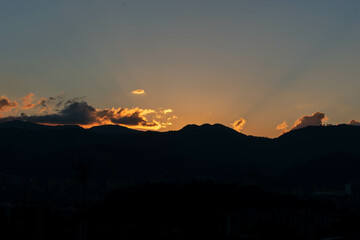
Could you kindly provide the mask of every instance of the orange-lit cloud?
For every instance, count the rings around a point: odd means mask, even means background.
[[[133,91],[132,90],[132,94],[138,95],[145,94],[145,91],[142,89],[138,89]]]
[[[360,126],[360,121],[356,120],[352,120],[347,124],[355,126]]]
[[[0,99],[0,112],[8,111],[13,108],[17,107],[17,102],[15,101],[10,101],[7,97],[3,96],[1,96]]]
[[[149,114],[158,113],[154,110],[150,109],[145,109],[135,108],[131,109],[125,108],[117,108],[119,109],[111,108],[113,109],[96,110],[95,114],[97,119],[97,122],[101,124],[117,124],[134,127],[142,128],[161,129],[161,124],[154,120],[150,121],[145,117]]]
[[[234,129],[239,132],[241,132],[241,130],[243,130],[245,123],[246,125],[246,120],[244,118],[240,118],[240,119],[236,121],[232,124],[233,128]]]
[[[309,116],[303,116],[297,120],[296,121],[291,130],[293,130],[302,128],[310,126],[322,126],[323,123],[328,120],[324,113],[318,112],[316,112]]]
[[[58,96],[54,97],[45,98],[41,97],[40,99],[36,100],[35,96],[32,92],[20,99],[22,100],[22,104],[21,109],[26,110],[32,109],[34,108],[38,108],[40,109],[40,113],[50,113],[50,112],[58,110],[63,107],[64,104],[68,101],[74,101],[83,99],[81,98],[75,98],[71,100],[65,100],[64,98],[64,94],[62,91]]]
[[[26,110],[38,107],[40,108],[38,114],[30,115],[23,113],[19,116],[9,116],[4,118],[0,118],[0,122],[4,122],[14,120],[20,120],[44,124],[51,125],[68,125],[73,124],[88,127],[99,125],[110,124],[122,125],[131,128],[157,130],[173,124],[169,121],[176,118],[167,119],[169,118],[164,116],[171,111],[167,111],[148,109],[142,109],[137,107],[132,109],[126,108],[96,109],[80,98],[69,99],[64,99],[63,96],[51,97],[47,99],[41,98],[37,103],[33,103],[34,94],[31,93],[23,98],[23,104],[21,108]],[[2,96],[0,103],[3,109],[16,106],[16,102],[11,102],[6,98]],[[158,120],[155,120],[156,116],[160,116]]]
[[[33,93],[29,93],[29,94],[22,98],[23,103],[22,105],[22,109],[30,109],[35,107],[37,105],[33,103],[32,103],[34,99],[34,95]]]
[[[174,111],[171,109],[166,109],[162,111],[164,114],[171,113]]]
[[[277,125],[276,129],[278,130],[282,130],[282,133],[285,133],[287,131],[288,125],[286,121],[282,122],[281,124]]]
[[[325,122],[329,119],[325,116],[325,114],[320,112],[316,112],[311,115],[307,116],[303,116],[296,120],[294,124],[290,130],[288,130],[288,125],[286,121],[282,122],[281,124],[277,125],[276,129],[278,130],[282,130],[282,134],[292,130],[303,128],[310,126],[322,126],[324,122]]]

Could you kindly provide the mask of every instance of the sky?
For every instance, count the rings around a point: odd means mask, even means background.
[[[74,123],[73,114],[86,114],[86,120],[81,119],[79,125],[115,124],[163,131],[179,129],[188,124],[220,123],[250,135],[274,137],[297,126],[312,117],[313,123],[339,124],[360,119],[360,0],[307,0],[299,1],[193,0],[53,1],[2,0],[0,5],[0,115],[2,119],[22,118],[43,123],[60,123],[64,117],[66,123]]]

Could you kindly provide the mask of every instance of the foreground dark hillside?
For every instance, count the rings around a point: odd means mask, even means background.
[[[358,239],[359,234],[355,227],[360,221],[360,152],[359,145],[360,127],[344,125],[338,126],[310,127],[289,132],[275,139],[247,136],[219,124],[189,125],[178,131],[162,132],[142,132],[118,126],[103,126],[86,129],[76,126],[45,126],[27,122],[14,121],[0,124],[0,239],[21,239],[28,237],[35,239],[84,239],[82,234],[88,234],[87,239],[141,239],[149,236],[161,239],[292,239],[319,239],[330,236],[341,236],[345,239]]]
[[[273,193],[267,193],[254,186],[240,187],[234,184],[215,184],[211,182],[193,182],[186,184],[153,184],[141,185],[133,188],[112,191],[104,200],[90,209],[87,216],[91,235],[90,239],[97,239],[104,237],[135,239],[150,237],[158,239],[225,239],[229,238],[240,239],[305,239],[315,237],[330,236],[344,230],[339,223],[335,223],[330,220],[336,213],[334,206],[310,200],[301,200],[292,196]],[[112,226],[107,228],[103,226]]]
[[[121,179],[136,182],[159,181],[179,181],[195,179],[210,179],[221,182],[230,182],[253,181],[259,184],[282,182],[281,178],[287,178],[289,186],[294,181],[302,181],[298,175],[302,172],[307,175],[307,182],[324,177],[323,181],[337,179],[342,183],[356,180],[356,174],[347,174],[347,171],[354,172],[360,170],[357,162],[360,155],[360,127],[346,125],[319,127],[310,127],[289,132],[275,139],[262,138],[245,135],[219,124],[212,125],[206,124],[201,126],[189,125],[178,131],[162,132],[141,132],[118,126],[102,126],[89,129],[83,129],[77,126],[46,126],[25,122],[16,121],[0,124],[0,150],[2,154],[0,161],[0,173],[8,175],[16,175],[28,177],[55,178],[68,178],[74,175],[73,164],[77,159],[82,159],[91,163],[90,175],[94,179]],[[335,171],[328,171],[327,160],[329,157],[332,169],[341,169],[334,178]],[[292,174],[295,168],[299,170]],[[306,171],[311,172],[309,176]]]
[[[340,236],[344,239],[358,239],[357,218],[353,213],[338,209],[331,203],[310,199],[302,199],[286,194],[266,192],[254,186],[241,187],[235,184],[216,184],[210,181],[204,182],[193,181],[189,183],[175,184],[144,184],[129,188],[112,190],[105,198],[86,208],[74,209],[68,208],[56,209],[48,205],[25,204],[16,206],[0,206],[0,239],[75,239],[145,239],[149,238],[162,239],[247,239],[276,239],[280,240],[295,239],[323,239]],[[8,214],[10,220],[5,220]]]

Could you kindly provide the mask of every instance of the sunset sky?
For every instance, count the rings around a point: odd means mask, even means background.
[[[63,117],[70,123],[71,108],[84,111],[100,121],[90,119],[81,123],[117,123],[133,126],[139,124],[145,128],[157,127],[161,131],[180,129],[187,124],[220,123],[251,135],[274,137],[280,135],[286,124],[290,130],[297,120],[305,115],[312,115],[322,122],[337,124],[360,119],[360,0],[255,1],[251,0],[154,0],[92,1],[29,1],[5,0],[0,3],[0,117],[16,119],[23,111],[31,121],[46,116],[42,123]],[[139,119],[135,124],[133,118]]]

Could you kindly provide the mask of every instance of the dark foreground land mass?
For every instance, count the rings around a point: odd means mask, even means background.
[[[340,237],[337,239],[360,239],[359,233],[354,226],[360,224],[360,127],[347,125],[309,127],[292,131],[274,139],[244,135],[220,124],[189,125],[178,131],[160,132],[142,132],[119,126],[102,126],[86,129],[76,126],[46,126],[28,122],[14,121],[0,124],[0,239],[141,239],[153,237],[160,239],[322,239],[328,237]]]

